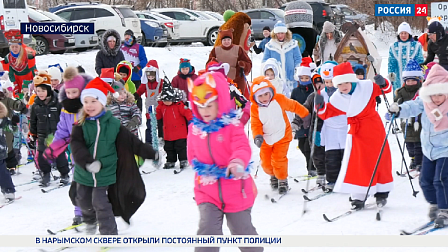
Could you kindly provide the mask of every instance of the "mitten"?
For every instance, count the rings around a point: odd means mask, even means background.
[[[264,140],[263,136],[261,135],[257,135],[254,139],[254,143],[256,146],[260,148]]]
[[[90,164],[86,164],[86,170],[92,173],[98,173],[100,171],[101,167],[102,166],[100,161],[97,160],[95,161]]]

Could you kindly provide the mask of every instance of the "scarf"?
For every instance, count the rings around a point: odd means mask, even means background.
[[[77,98],[73,99],[66,99],[61,102],[62,105],[64,109],[68,111],[70,113],[78,113],[78,112],[83,106],[81,101],[80,98]]]
[[[98,114],[98,115],[91,117],[87,117],[86,120],[96,120],[104,115],[105,115],[106,111],[104,109],[103,111]]]
[[[311,78],[309,81],[303,82],[299,80],[299,84],[305,86],[310,85],[312,83]]]
[[[424,108],[427,116],[430,121],[434,126],[434,130],[437,132],[448,130],[448,101],[445,101],[445,102],[438,106],[436,105],[432,102],[426,103],[428,102],[424,102]],[[441,118],[437,119],[437,117],[433,114],[438,114],[442,116]]]
[[[239,113],[241,113],[241,111],[231,110],[228,114],[224,113],[220,118],[213,120],[208,123],[205,122],[195,116],[193,117],[192,122],[195,128],[199,130],[204,137],[208,134],[210,134],[218,131],[227,126],[232,124],[237,125],[239,124]]]
[[[331,97],[337,89],[337,88],[333,86],[334,87],[325,87],[325,90],[329,97]]]

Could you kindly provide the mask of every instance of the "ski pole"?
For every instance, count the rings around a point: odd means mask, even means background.
[[[408,126],[407,128],[408,123],[408,119],[406,119],[405,124],[406,126],[404,132],[404,144],[403,149],[404,149],[406,145],[405,143],[407,134],[407,130]],[[401,167],[400,174],[403,174],[403,165],[405,162],[404,156],[403,155]]]

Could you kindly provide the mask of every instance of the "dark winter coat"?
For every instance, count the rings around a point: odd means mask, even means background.
[[[57,94],[53,92],[49,99],[50,99],[47,104],[36,96],[35,102],[31,108],[30,119],[30,134],[35,135],[40,139],[45,139],[50,134],[55,133],[60,117],[62,106],[58,101]]]
[[[168,106],[162,103],[164,102],[160,102],[156,109],[156,116],[157,120],[163,119],[163,125],[164,141],[172,141],[180,139],[186,139],[188,134],[187,129],[187,122],[191,121],[193,117],[192,115],[192,111],[185,106],[183,102],[178,102]]]
[[[405,142],[420,142],[420,136],[422,128],[421,119],[421,114],[417,117],[412,117],[407,119],[408,123],[406,127],[406,119],[401,119],[401,127],[404,135],[405,130],[406,134]],[[420,84],[413,86],[409,86],[405,85],[395,91],[395,95],[394,102],[399,102],[400,104],[404,102],[412,100],[417,92],[421,86],[421,82]],[[414,128],[418,126],[417,132]],[[418,124],[415,123],[418,122]]]
[[[7,117],[8,111],[6,107],[6,106],[1,103],[0,104],[0,160],[5,160],[8,156],[8,147],[6,141],[5,131],[8,131],[10,122]]]
[[[310,94],[307,99],[303,105],[304,107],[308,109],[308,110],[311,116],[312,115],[309,128],[309,136],[313,136],[315,117],[316,116],[314,109],[314,102],[315,94],[317,93],[313,92],[315,93]],[[296,114],[293,123],[297,124],[298,126],[303,128],[303,122],[301,118],[297,115]],[[318,118],[316,131],[321,132],[324,121],[322,119]],[[310,144],[311,146],[312,141],[312,137],[309,137]]]
[[[154,159],[156,154],[150,145],[145,144],[123,126],[119,126],[119,130],[115,138],[114,146],[118,157],[116,160],[116,182],[108,187],[108,196],[109,200],[112,205],[113,211],[115,216],[120,216],[128,223],[130,223],[130,218],[138,209],[144,201],[146,195],[145,186],[141,177],[134,155],[147,159]],[[80,141],[72,141],[71,144],[73,152],[74,159],[77,164],[77,169],[81,169],[85,171],[85,165],[94,162],[92,154],[87,148],[84,133],[81,126],[74,125],[72,137]],[[75,202],[76,192],[76,182],[73,182],[70,189],[70,195],[72,202]],[[114,118],[115,122],[119,120]]]
[[[112,68],[116,69],[119,62],[125,60],[123,53],[120,49],[121,43],[121,39],[119,33],[115,30],[111,29],[106,31],[103,35],[100,45],[101,49],[97,52],[95,63],[95,71],[100,77],[102,68]],[[115,36],[116,40],[115,48],[111,49],[108,47],[107,38],[110,36]]]
[[[443,38],[435,43],[430,40],[428,44],[427,56],[425,61],[421,64],[425,65],[433,61],[434,61],[435,55],[437,55],[438,56],[439,64],[448,70],[448,35],[445,35]]]
[[[13,111],[19,111],[23,113],[26,113],[26,105],[20,100],[16,100],[5,96],[2,98],[0,98],[0,102],[7,108],[6,115],[7,119],[11,120],[13,115]],[[6,137],[6,141],[8,148],[9,151],[12,151],[13,147],[13,139],[14,137],[12,131],[8,130],[4,132],[4,133]]]
[[[193,66],[192,69],[187,75],[182,74],[179,70],[177,74],[174,78],[173,78],[171,83],[173,88],[177,88],[184,91],[186,99],[187,101],[189,98],[189,93],[188,89],[187,78],[191,78],[193,81],[198,77],[195,73],[195,70]]]
[[[306,101],[309,95],[313,93],[314,91],[313,86],[314,85],[311,84],[307,85],[299,85],[295,88],[293,90],[291,95],[291,99],[295,100],[301,104],[303,105]],[[309,129],[305,129],[302,125],[296,133],[296,138],[304,138],[308,137],[309,133]]]

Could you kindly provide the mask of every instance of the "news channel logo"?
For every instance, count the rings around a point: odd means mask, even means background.
[[[375,16],[425,16],[425,18],[428,14],[428,5],[426,4],[375,4]]]

